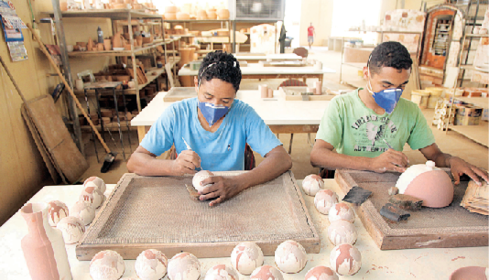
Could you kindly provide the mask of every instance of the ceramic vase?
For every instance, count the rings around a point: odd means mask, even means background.
[[[46,203],[27,203],[21,210],[21,214],[27,223],[28,229],[28,233],[21,241],[21,245],[30,275],[33,280],[72,279],[68,258],[63,238],[61,231],[50,226],[48,220],[48,208]]]

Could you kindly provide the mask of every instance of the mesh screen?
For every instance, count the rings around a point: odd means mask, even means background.
[[[191,184],[192,177],[135,177],[130,180],[123,178],[110,198],[102,212],[87,232],[84,244],[103,244],[172,243],[198,243],[233,242],[258,240],[267,241],[294,239],[299,241],[304,238],[317,238],[303,202],[300,192],[288,172],[276,179],[265,184],[250,188],[242,192],[235,197],[215,207],[209,207],[207,202],[193,201],[184,184]]]

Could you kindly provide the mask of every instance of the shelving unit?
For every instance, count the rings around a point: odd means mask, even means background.
[[[344,65],[355,68],[359,70],[363,69],[363,68],[368,63],[343,62],[344,58],[345,40],[345,36],[342,40],[341,54],[340,75],[340,83],[349,85],[355,87],[360,87],[365,85],[354,84],[354,82],[350,82],[343,80],[343,67]],[[403,31],[371,31],[360,30],[352,32],[372,32],[380,34],[380,43],[382,43],[384,39],[384,34],[408,34],[421,35],[423,32]],[[417,49],[415,53],[410,53],[415,55],[416,58],[418,58],[420,52],[421,42],[421,37],[418,42]]]

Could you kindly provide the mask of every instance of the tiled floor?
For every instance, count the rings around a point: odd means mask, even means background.
[[[462,158],[477,166],[488,169],[488,149],[454,132],[445,133],[440,131],[433,127],[433,131],[438,145],[442,151]],[[101,174],[100,171],[105,153],[98,142],[97,145],[101,159],[98,163],[94,153],[93,143],[90,141],[91,134],[85,134],[85,143],[87,158],[90,164],[90,168],[84,173],[83,179],[94,175],[102,177],[107,183],[116,183],[123,174],[127,172],[126,163],[123,158],[122,153],[119,153],[115,162],[108,173]],[[293,162],[292,170],[296,178],[301,179],[310,174],[319,172],[317,168],[313,168],[310,164],[310,155],[311,147],[307,140],[307,134],[295,134],[293,140],[293,146],[291,155]],[[328,49],[324,47],[313,47],[309,54],[309,58],[321,60],[324,66],[331,68],[338,72],[325,75],[325,86],[333,90],[342,89],[348,89],[349,87],[339,84],[340,53],[326,50]],[[272,87],[276,88],[283,80],[242,80],[241,89],[257,89],[259,84],[265,83]],[[411,164],[423,163],[425,159],[419,151],[413,151],[406,145],[405,152],[410,159]],[[114,134],[115,142],[108,138],[107,143],[111,149],[121,152],[118,139],[118,135]],[[290,135],[283,134],[278,137],[284,143],[284,147],[288,150]],[[138,143],[136,131],[131,131],[132,152]],[[433,110],[425,110],[424,113],[428,120],[432,118]],[[357,69],[345,69],[348,75],[356,75]],[[126,158],[131,153],[126,143]],[[261,157],[257,154],[257,163],[261,162]],[[311,87],[314,80],[311,80],[307,82]],[[314,140],[315,134],[311,134],[310,138]]]

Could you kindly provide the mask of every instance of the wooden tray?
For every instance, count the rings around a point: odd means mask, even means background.
[[[302,97],[301,92],[307,92],[307,87],[294,87],[288,86],[286,87],[280,87],[279,90],[281,90],[284,94],[286,102],[287,101],[303,101]],[[324,92],[320,95],[309,95],[309,100],[312,101],[327,101],[332,99],[335,95],[332,94],[328,94],[328,93],[327,89],[325,94]]]
[[[372,196],[360,206],[356,207],[356,212],[365,227],[380,249],[385,250],[416,248],[438,248],[488,246],[488,217],[479,214],[471,213],[459,205],[464,195],[468,182],[461,182],[455,189],[453,202],[447,207],[437,209],[424,207],[418,211],[409,211],[411,215],[407,221],[396,223],[388,220],[381,216],[379,212],[382,206],[388,201],[387,189],[394,186],[399,176],[399,173],[389,173],[379,174],[367,171],[337,170],[335,174],[335,179],[345,194],[354,186],[358,186],[373,192]]]
[[[215,207],[209,207],[207,202],[193,201],[184,184],[191,184],[192,176],[174,177],[144,177],[133,174],[124,174],[76,248],[76,255],[79,260],[90,260],[99,251],[109,249],[117,251],[126,259],[135,259],[143,250],[151,248],[160,250],[169,257],[182,251],[187,251],[199,257],[229,257],[234,247],[241,241],[255,241],[261,248],[265,255],[273,255],[277,246],[285,240],[292,239],[302,244],[308,253],[320,253],[320,240],[306,207],[299,188],[292,173],[288,171],[270,182],[247,189],[235,197]],[[242,174],[236,172],[215,172],[216,175],[227,176]]]
[[[190,98],[197,97],[197,92],[195,91],[195,87],[172,87],[164,97],[164,102],[174,102],[179,101]]]

